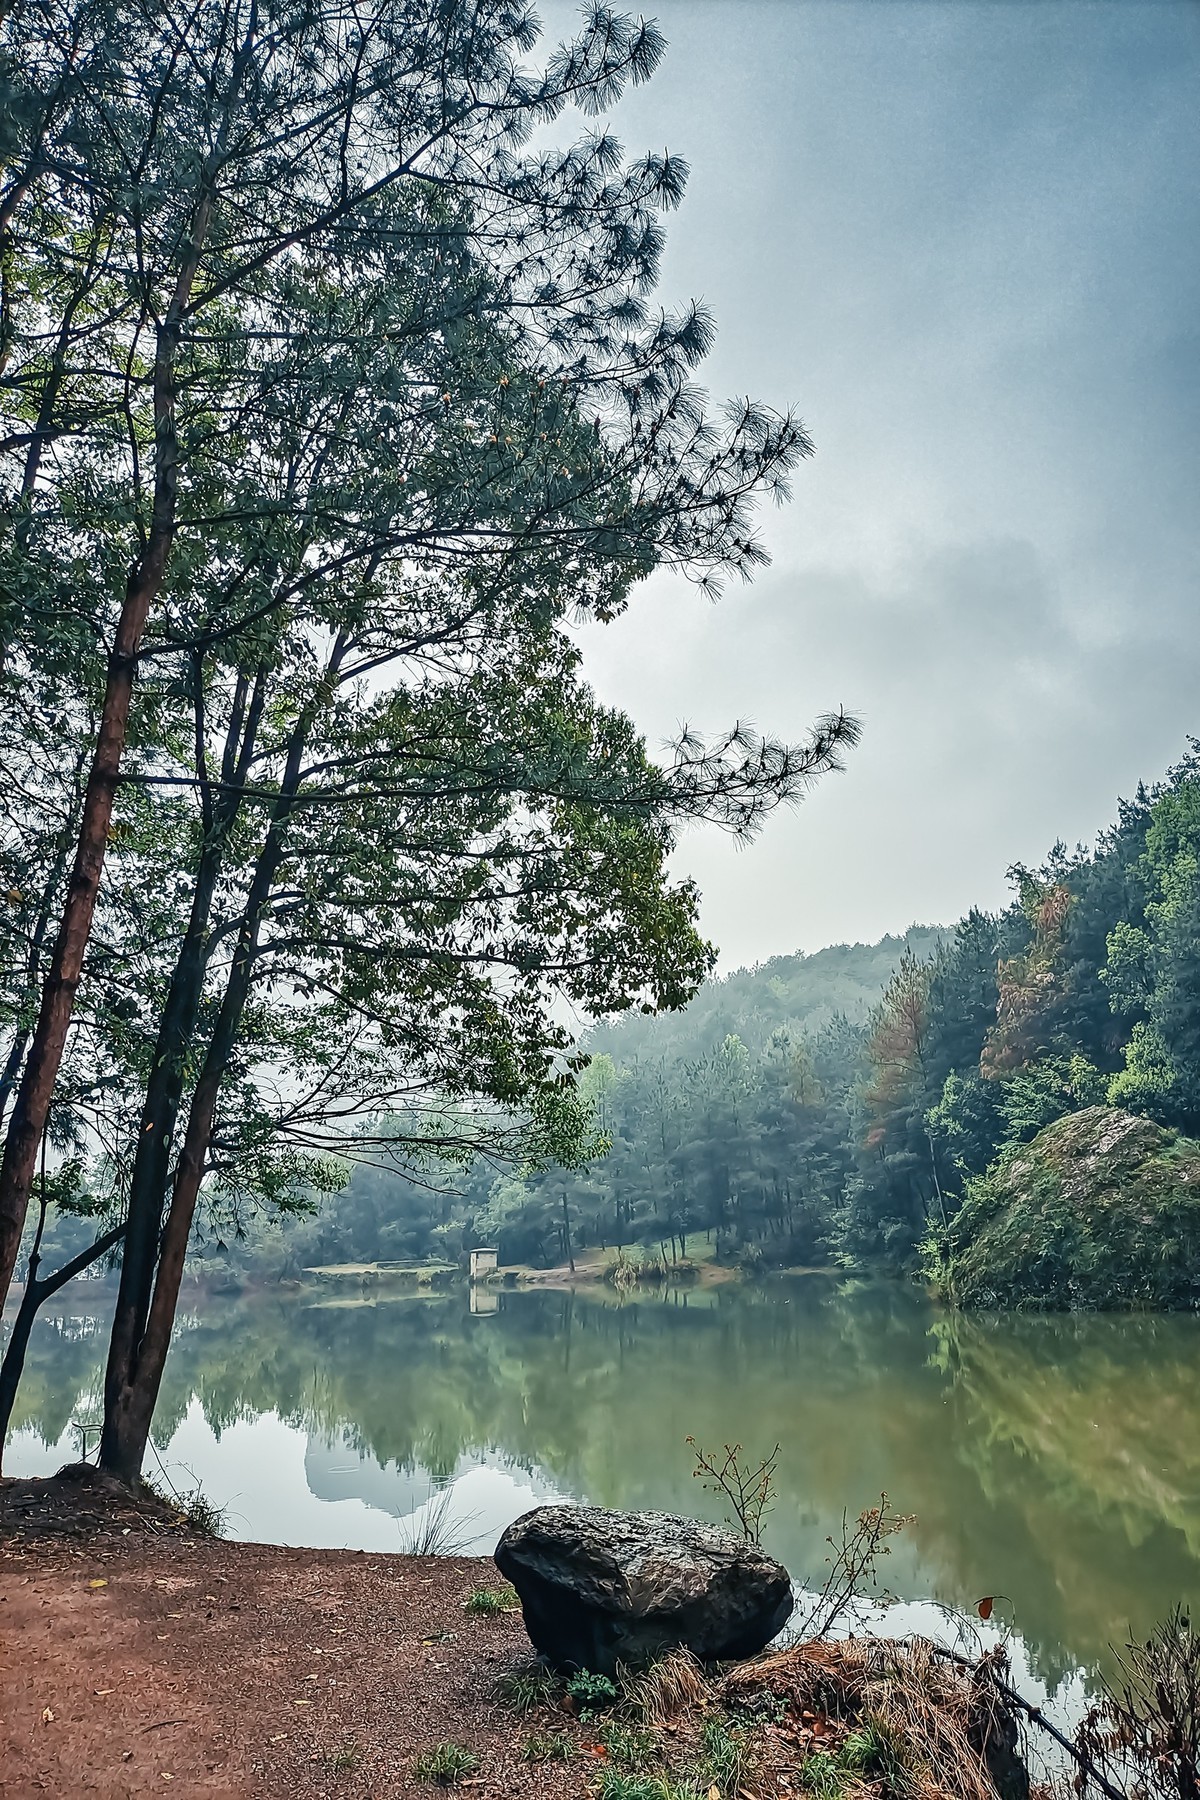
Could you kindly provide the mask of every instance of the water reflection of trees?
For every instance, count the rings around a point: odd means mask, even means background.
[[[310,1306],[264,1297],[210,1307],[188,1322],[169,1361],[154,1435],[164,1443],[196,1395],[214,1432],[269,1410],[305,1430],[341,1440],[382,1464],[446,1477],[471,1452],[494,1451],[597,1503],[721,1514],[691,1477],[685,1436],[713,1444],[738,1439],[757,1452],[780,1440],[779,1501],[768,1530],[771,1544],[800,1579],[821,1572],[826,1531],[884,1490],[919,1522],[896,1547],[886,1572],[894,1591],[962,1606],[996,1588],[1010,1595],[1036,1667],[1049,1680],[1078,1663],[1096,1664],[1129,1622],[1139,1631],[1198,1583],[1200,1508],[1194,1448],[1200,1434],[1200,1323],[1187,1319],[948,1319],[901,1287],[808,1281],[613,1306],[559,1291],[507,1296],[498,1315],[472,1318],[462,1297],[366,1306]],[[104,1334],[67,1330],[50,1323],[34,1342],[20,1419],[56,1439],[97,1377]]]

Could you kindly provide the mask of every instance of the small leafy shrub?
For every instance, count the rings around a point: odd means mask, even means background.
[[[782,1725],[790,1715],[791,1707],[787,1697],[765,1688],[745,1697],[738,1696],[734,1703],[739,1716],[754,1724]]]
[[[540,1707],[550,1705],[558,1698],[560,1680],[550,1671],[538,1663],[505,1672],[497,1680],[494,1691],[497,1698],[520,1716],[527,1716]]]
[[[414,1760],[413,1771],[417,1779],[445,1786],[449,1786],[478,1767],[478,1759],[470,1750],[445,1740],[429,1751],[423,1753]]]
[[[228,1508],[217,1505],[206,1496],[199,1485],[189,1490],[178,1491],[168,1483],[162,1486],[143,1479],[141,1485],[143,1491],[177,1514],[180,1522],[197,1534],[222,1539],[228,1528]]]
[[[564,1732],[536,1732],[527,1737],[521,1747],[521,1755],[527,1763],[541,1763],[557,1761],[565,1762],[571,1760],[575,1752],[575,1747],[569,1735]]]
[[[885,1601],[891,1596],[879,1588],[879,1560],[891,1553],[888,1540],[914,1522],[914,1515],[899,1514],[892,1509],[886,1492],[881,1494],[879,1505],[863,1511],[852,1526],[847,1513],[843,1513],[839,1539],[831,1535],[825,1539],[831,1550],[826,1578],[803,1620],[792,1619],[799,1638],[822,1638],[828,1635],[837,1620],[858,1601],[868,1598]]]
[[[476,1587],[464,1603],[464,1610],[468,1615],[482,1617],[494,1617],[513,1613],[519,1609],[519,1601],[515,1592],[511,1587],[500,1588]]]
[[[638,1280],[638,1267],[622,1250],[618,1252],[617,1258],[605,1269],[605,1281],[619,1293],[626,1293],[636,1287]]]
[[[566,1689],[567,1694],[574,1703],[580,1719],[586,1722],[595,1717],[597,1713],[609,1710],[619,1698],[618,1689],[612,1680],[604,1675],[581,1669],[569,1678]]]

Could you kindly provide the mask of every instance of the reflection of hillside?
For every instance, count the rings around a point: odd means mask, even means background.
[[[687,1435],[711,1446],[739,1440],[754,1454],[780,1441],[779,1494],[767,1538],[799,1579],[821,1575],[828,1531],[883,1491],[918,1518],[882,1570],[891,1590],[968,1607],[982,1592],[1007,1592],[1040,1672],[1050,1679],[1075,1662],[1096,1663],[1129,1621],[1140,1631],[1198,1582],[1200,1498],[1189,1468],[1200,1429],[1200,1320],[947,1320],[906,1289],[797,1279],[754,1289],[715,1288],[700,1306],[639,1301],[609,1307],[561,1291],[505,1295],[497,1316],[473,1319],[461,1294],[434,1305],[310,1308],[265,1297],[220,1305],[189,1322],[169,1360],[155,1434],[164,1443],[196,1394],[212,1429],[271,1410],[309,1434],[310,1485],[392,1511],[412,1511],[434,1481],[493,1458],[603,1505],[656,1506],[720,1519],[723,1508],[690,1477]],[[57,1436],[80,1390],[96,1379],[103,1342],[42,1332],[26,1411]]]
[[[1200,1593],[1200,1477],[1195,1450],[1200,1434],[1200,1322],[1182,1317],[1003,1318],[966,1320],[959,1317],[936,1328],[937,1358],[953,1380],[962,1455],[970,1460],[983,1506],[1004,1525],[1015,1575],[999,1569],[994,1582],[1014,1594],[1021,1630],[1041,1641],[1051,1659],[1055,1642],[1095,1646],[1089,1653],[1099,1660],[1131,1623],[1139,1633],[1180,1599]]]
[[[1188,1318],[1019,1318],[976,1321],[958,1317],[940,1327],[948,1365],[965,1397],[976,1432],[983,1482],[995,1498],[1009,1474],[1003,1455],[999,1471],[993,1467],[997,1447],[1010,1448],[1037,1465],[1040,1482],[1079,1518],[1084,1515],[1109,1523],[1117,1519],[1130,1546],[1144,1542],[1164,1525],[1181,1533],[1192,1557],[1200,1556],[1200,1488],[1196,1452],[1200,1412],[1200,1333]]]

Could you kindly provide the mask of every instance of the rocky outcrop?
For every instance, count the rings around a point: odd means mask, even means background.
[[[579,1506],[547,1506],[528,1512],[507,1528],[495,1552],[495,1563],[520,1596],[526,1628],[535,1647],[559,1669],[584,1668],[610,1675],[618,1662],[636,1667],[682,1644],[702,1661],[740,1659],[756,1654],[785,1626],[794,1605],[788,1571],[759,1549],[708,1525],[658,1512],[619,1512]]]
[[[969,1184],[965,1205],[951,1227],[953,1242],[944,1282],[953,1300],[965,1307],[1072,1309],[1181,1309],[1200,1305],[1200,1144],[1137,1115],[1098,1105],[1058,1119],[1027,1144],[1012,1147],[987,1175]]]

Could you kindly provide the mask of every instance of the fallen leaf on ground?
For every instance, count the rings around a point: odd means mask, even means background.
[[[55,1715],[51,1708],[45,1707],[42,1712],[42,1722],[47,1725],[55,1720]]]
[[[107,1578],[97,1578],[89,1580],[88,1585],[90,1589],[98,1589],[108,1586]]]

